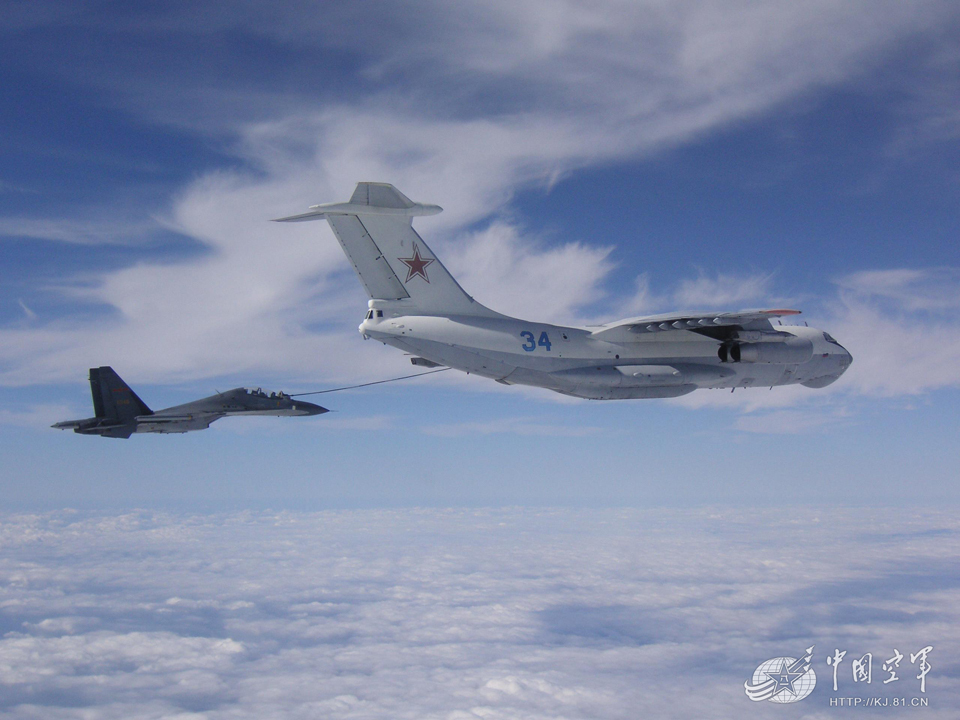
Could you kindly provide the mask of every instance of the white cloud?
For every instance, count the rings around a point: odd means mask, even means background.
[[[843,413],[833,413],[826,411],[781,410],[770,412],[743,415],[736,420],[736,429],[754,433],[786,435],[802,434],[834,425],[842,419]]]
[[[456,3],[423,0],[399,6],[386,2],[316,8],[308,4],[247,2],[228,15],[212,5],[132,12],[121,17],[91,11],[82,17],[48,17],[52,25],[65,23],[133,37],[176,34],[207,49],[207,37],[219,33],[239,33],[281,44],[292,51],[284,67],[299,82],[277,90],[277,82],[257,82],[232,74],[215,53],[197,53],[195,72],[172,75],[162,71],[179,67],[177,58],[157,57],[157,69],[135,66],[139,76],[120,66],[110,73],[94,73],[86,58],[60,72],[73,72],[151,117],[201,129],[259,118],[274,108],[289,116],[292,107],[314,104],[317,68],[299,55],[322,46],[353,53],[362,65],[358,83],[335,88],[343,95],[368,88],[395,87],[433,111],[470,116],[478,104],[509,113],[542,109],[554,116],[589,117],[625,135],[641,134],[646,138],[696,132],[754,113],[820,84],[833,83],[867,70],[898,42],[917,33],[935,30],[956,14],[955,5],[944,0],[924,0],[907,4],[892,0],[818,1],[793,5],[759,6],[744,0],[725,3],[603,0],[586,7],[572,1],[545,5],[539,0]]]
[[[107,219],[5,217],[0,219],[0,237],[27,238],[56,241],[82,245],[127,244],[141,243],[157,233],[161,228],[159,223],[150,218],[140,220],[111,218]]]
[[[833,647],[879,658],[933,644],[925,717],[950,718],[960,698],[960,684],[949,669],[960,640],[955,610],[958,592],[953,565],[960,544],[960,527],[949,513],[902,510],[780,508],[768,510],[422,510],[303,513],[238,513],[212,516],[141,513],[107,516],[58,513],[2,517],[0,617],[6,632],[0,640],[0,704],[8,718],[145,718],[202,716],[206,718],[325,717],[495,718],[736,716],[763,709],[747,703],[742,684],[761,661],[816,645],[817,691],[797,707],[812,715],[829,712],[830,670],[823,660]],[[878,685],[870,694],[920,696],[912,667],[905,659],[897,688]],[[839,695],[850,696],[857,690],[844,672]]]
[[[476,299],[508,315],[531,318],[538,321],[573,322],[584,304],[600,298],[602,282],[613,267],[607,258],[612,248],[595,248],[578,243],[570,243],[557,247],[547,247],[521,235],[517,227],[498,221],[486,229],[461,239],[452,248],[448,265],[451,271]]]
[[[540,418],[515,417],[517,418],[499,418],[495,421],[483,422],[448,423],[441,425],[426,425],[421,428],[424,433],[440,437],[456,437],[498,434],[513,434],[521,436],[580,437],[593,435],[603,432],[602,428],[579,424],[575,425],[563,425]]]
[[[624,315],[647,315],[665,312],[680,311],[694,312],[699,311],[745,309],[759,304],[782,303],[783,299],[775,299],[774,275],[770,273],[747,272],[736,274],[726,273],[708,274],[701,269],[696,277],[676,280],[673,286],[659,291],[654,290],[650,274],[646,272],[636,277],[634,294],[619,306]]]
[[[941,268],[924,268],[871,270],[854,273],[838,280],[837,284],[848,298],[860,298],[877,301],[889,301],[893,303],[891,310],[895,312],[944,311],[960,309],[960,269],[945,267]]]
[[[27,321],[35,320],[37,316],[35,312],[19,297],[17,303],[23,312]]]
[[[877,396],[892,396],[916,394],[939,388],[960,386],[960,322],[956,313],[960,300],[960,272],[953,268],[901,269],[857,273],[839,280],[840,295],[830,327],[855,358],[845,382],[859,393]]]
[[[212,89],[200,73],[163,80],[117,67],[109,73],[83,72],[84,82],[110,83],[111,98],[154,119],[237,138],[233,149],[243,169],[207,173],[177,193],[161,223],[203,244],[207,253],[179,263],[149,261],[79,279],[66,296],[103,310],[99,315],[0,330],[0,383],[16,384],[73,378],[78,366],[111,363],[147,381],[272,372],[301,378],[350,379],[388,370],[395,356],[361,346],[353,329],[366,301],[329,231],[320,224],[273,226],[266,219],[299,211],[314,202],[346,198],[356,179],[390,180],[415,199],[441,203],[448,211],[417,226],[462,278],[467,291],[496,308],[551,319],[576,318],[584,305],[604,296],[603,282],[611,267],[607,249],[572,242],[555,248],[499,216],[515,192],[523,188],[550,187],[558,177],[584,167],[655,152],[763,112],[814,88],[857,76],[906,36],[930,29],[953,11],[949,3],[833,3],[823,1],[782,7],[701,3],[609,3],[586,10],[569,3],[562,13],[532,2],[467,5],[427,2],[398,11],[389,5],[370,10],[291,7],[249,3],[233,17],[204,8],[119,19],[91,15],[84,23],[117,32],[204,34],[239,28],[300,50],[320,42],[357,52],[367,77],[386,79],[361,96],[344,95],[337,103],[293,91],[268,103],[256,88],[238,92],[229,76]],[[682,282],[673,300],[708,303],[745,302],[769,291],[769,277],[715,277]],[[70,241],[89,241],[94,227],[14,217],[7,228]],[[40,12],[47,23],[79,22]],[[493,216],[494,223],[479,232],[474,223]],[[115,241],[119,233],[112,228],[100,241]],[[370,11],[385,19],[369,23]],[[491,109],[489,97],[504,99]]]
[[[721,273],[713,278],[702,273],[695,279],[682,280],[673,294],[674,301],[678,307],[706,310],[717,308],[733,308],[744,309],[742,304],[767,298],[771,295],[772,275],[734,275]]]
[[[37,404],[20,409],[0,408],[0,425],[34,428],[47,428],[54,423],[69,418],[77,418],[82,417],[75,408],[62,404]]]
[[[699,391],[666,402],[690,409],[713,408],[739,410],[746,413],[794,407],[812,402],[822,404],[826,396],[835,392],[830,389],[813,390],[797,385],[789,385],[772,390],[761,388],[741,389],[732,392],[720,389],[714,389]]]
[[[635,290],[632,296],[628,298],[622,306],[621,312],[623,316],[632,316],[652,314],[663,307],[663,300],[655,294],[651,287],[651,279],[649,273],[643,273],[635,278]]]
[[[344,417],[328,416],[324,417],[323,428],[333,430],[347,430],[370,431],[388,430],[393,429],[396,425],[394,417],[385,415],[369,415],[371,416],[349,417]],[[314,399],[314,402],[323,402],[321,400]]]

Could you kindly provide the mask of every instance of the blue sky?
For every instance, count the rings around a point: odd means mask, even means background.
[[[31,2],[6,9],[0,46],[0,429],[5,454],[0,479],[7,507],[166,505],[188,508],[483,504],[642,505],[917,504],[956,504],[960,386],[960,70],[960,12],[949,2],[816,2],[797,7],[695,2],[542,6],[537,3],[367,5],[361,10],[245,2],[233,6]],[[302,421],[221,421],[204,433],[116,442],[52,431],[50,422],[89,415],[86,368],[109,363],[153,406],[164,407],[240,383],[303,390],[406,374],[410,367],[400,353],[362,341],[356,331],[366,298],[325,226],[273,226],[268,219],[348,197],[356,180],[392,181],[413,199],[443,205],[443,215],[417,220],[417,228],[472,295],[498,310],[542,320],[584,322],[675,309],[794,305],[851,349],[856,362],[840,382],[821,392],[801,388],[696,394],[676,401],[592,403],[446,374],[323,399],[337,413]]]

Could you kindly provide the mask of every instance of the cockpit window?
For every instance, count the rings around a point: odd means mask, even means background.
[[[831,343],[836,344],[840,344],[828,333],[824,332],[823,335],[825,340]]]

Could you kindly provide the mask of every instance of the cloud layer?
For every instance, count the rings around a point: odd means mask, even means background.
[[[832,682],[825,658],[835,648],[878,658],[934,644],[924,716],[949,718],[960,698],[956,658],[960,645],[956,613],[958,585],[952,563],[960,547],[960,526],[945,514],[881,511],[565,511],[532,509],[521,511],[378,511],[180,516],[146,513],[89,517],[68,512],[4,517],[0,526],[1,701],[7,718],[299,717],[436,719],[578,717],[728,717],[770,710],[749,704],[741,688],[759,662],[816,645],[817,690],[796,709],[811,717],[827,711]],[[896,689],[880,685],[878,666],[869,693],[853,685],[845,665],[840,677],[841,695],[920,696],[915,668],[905,659]]]

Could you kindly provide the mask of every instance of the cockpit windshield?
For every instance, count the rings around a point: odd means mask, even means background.
[[[284,398],[288,397],[283,391],[279,391],[267,393],[261,388],[243,388],[244,392],[249,396],[267,398]]]

